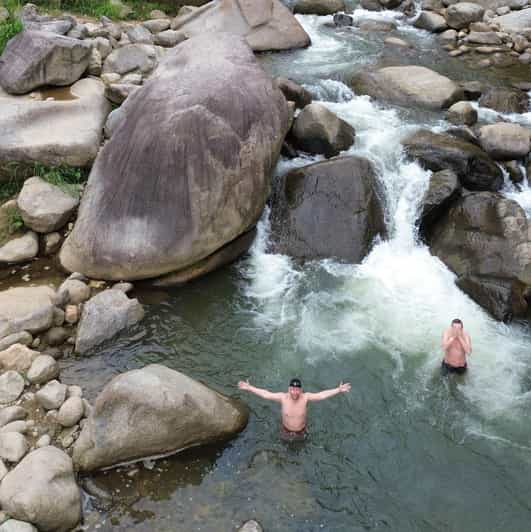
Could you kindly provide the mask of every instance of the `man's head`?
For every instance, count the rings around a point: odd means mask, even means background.
[[[456,318],[452,320],[451,324],[452,328],[461,329],[463,329],[463,324],[461,320],[457,318]]]
[[[292,399],[298,399],[302,393],[302,384],[299,378],[292,378],[289,383],[289,387],[288,391]]]

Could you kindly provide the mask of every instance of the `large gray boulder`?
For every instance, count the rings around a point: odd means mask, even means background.
[[[482,190],[499,191],[503,185],[503,173],[493,160],[480,148],[466,141],[444,134],[437,134],[427,130],[420,130],[402,141],[407,154],[418,161],[426,168],[433,171],[451,169],[457,174],[462,185],[470,190]]]
[[[352,82],[356,91],[367,94],[375,98],[402,105],[415,106],[429,109],[438,110],[446,108],[462,98],[462,89],[455,83],[448,78],[437,73],[425,67],[417,66],[400,66],[383,68],[373,72],[365,72],[356,76]]]
[[[531,30],[531,9],[525,9],[523,10],[515,11],[502,16],[495,17],[492,22],[499,25],[500,31],[510,33],[518,33]]]
[[[255,51],[270,51],[306,47],[311,43],[310,38],[288,8],[279,0],[214,0],[185,16],[179,17],[172,22],[172,29],[184,31],[188,36],[209,35],[212,40],[212,34],[216,32],[227,32],[244,37],[251,48]]]
[[[244,405],[212,390],[183,374],[160,365],[150,365],[142,369],[130,371],[117,376],[105,387],[96,400],[93,411],[74,446],[73,460],[76,466],[83,471],[89,471],[149,457],[171,454],[190,447],[230,438],[243,429],[247,422],[248,412]]]
[[[517,124],[511,123],[498,123],[484,126],[479,129],[479,141],[482,148],[492,157],[496,160],[508,160],[521,159],[527,156],[531,149],[531,130]]]
[[[531,283],[531,244],[528,233],[528,222],[524,211],[517,203],[496,193],[482,192],[468,194],[458,200],[434,226],[428,236],[428,240],[432,253],[441,259],[458,277],[457,284],[477,302],[498,319],[505,320],[527,313],[528,304],[525,298],[526,290]]]
[[[485,11],[484,7],[478,4],[469,2],[458,2],[448,7],[446,11],[446,19],[449,27],[457,30],[468,27],[471,23],[480,21],[483,19],[483,15]]]
[[[323,105],[319,103],[311,103],[305,107],[296,118],[291,131],[291,139],[293,146],[304,151],[315,154],[324,154],[327,158],[335,156],[352,146],[355,140],[355,130],[350,124],[338,117]]]
[[[40,233],[49,233],[63,227],[72,215],[79,202],[77,195],[68,193],[57,186],[51,184],[38,177],[33,177],[26,180],[20,193],[17,199],[18,207],[25,225],[30,228]]]
[[[442,32],[448,28],[445,18],[441,15],[437,13],[430,11],[422,11],[414,23],[415,27],[429,31],[433,33],[438,33]]]
[[[140,321],[144,315],[144,311],[137,299],[130,299],[121,290],[108,289],[101,292],[92,298],[84,305],[78,327],[75,346],[76,351],[82,353],[112,337],[122,330],[131,326]]]
[[[0,90],[0,122],[2,126],[2,133],[0,137],[0,165],[12,162],[32,164],[36,162],[52,166],[64,165],[83,166],[91,164],[99,150],[102,138],[102,129],[111,106],[104,94],[104,85],[100,80],[86,78],[79,81],[67,89],[63,89],[60,97],[64,99],[64,91],[70,91],[67,99],[48,101],[17,96],[11,96]],[[52,97],[53,91],[43,95]]]
[[[383,213],[378,194],[374,170],[368,160],[354,156],[336,158],[306,166],[289,172],[281,181],[279,190],[274,199],[271,217],[276,251],[298,258],[311,259],[334,257],[344,259],[353,263],[359,263],[367,254],[376,235],[385,233]]]
[[[30,522],[43,531],[50,531],[65,532],[74,528],[78,523],[81,517],[81,504],[80,491],[75,481],[71,458],[67,454],[55,447],[47,446],[35,450],[30,453],[12,470],[4,478],[0,486],[0,503],[3,510],[16,519]]]
[[[334,13],[345,10],[345,4],[344,0],[296,0],[293,6],[293,12],[303,14],[326,15],[334,14]]]
[[[127,280],[155,277],[189,267],[209,256],[253,227],[260,217],[270,190],[270,181],[288,125],[287,101],[271,79],[259,66],[251,50],[240,37],[221,33],[214,38],[210,35],[189,39],[170,51],[153,76],[125,102],[123,120],[97,158],[82,200],[77,221],[60,252],[61,263],[68,270],[81,272],[92,278]]]
[[[37,88],[49,85],[56,86],[71,85],[79,79],[88,66],[92,47],[90,43],[80,40],[47,32],[29,30],[21,32],[9,41],[0,59],[0,85],[7,92],[11,94],[25,94]]]
[[[41,286],[37,287],[21,287],[13,288],[0,292],[0,338],[20,331],[39,332],[47,329],[51,327],[53,323],[55,294],[54,290],[46,286]]]

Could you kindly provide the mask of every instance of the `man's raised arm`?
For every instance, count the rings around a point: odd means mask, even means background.
[[[341,382],[337,388],[326,390],[316,393],[306,393],[306,398],[310,401],[318,401],[326,399],[334,396],[340,393],[345,393],[350,391],[351,387],[350,383],[343,383]]]
[[[238,388],[244,390],[248,391],[264,399],[269,400],[280,402],[282,399],[283,393],[279,392],[280,393],[274,393],[267,390],[258,388],[251,385],[248,380],[246,381],[240,381],[238,384]]]

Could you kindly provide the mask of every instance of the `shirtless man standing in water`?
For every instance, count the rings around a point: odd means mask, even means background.
[[[279,402],[281,405],[281,435],[283,439],[292,440],[304,439],[306,435],[306,426],[307,422],[306,417],[308,402],[315,401],[320,401],[342,393],[348,392],[352,389],[350,383],[341,384],[336,388],[315,393],[304,392],[302,388],[302,384],[299,379],[295,378],[290,381],[288,391],[275,393],[252,386],[248,381],[241,381],[237,384],[240,389],[248,391],[264,399]]]
[[[451,321],[451,326],[444,331],[442,341],[442,347],[445,354],[442,364],[442,370],[445,375],[451,372],[462,374],[467,370],[467,361],[466,357],[471,354],[472,348],[470,335],[463,329],[463,322],[459,319],[455,319]]]

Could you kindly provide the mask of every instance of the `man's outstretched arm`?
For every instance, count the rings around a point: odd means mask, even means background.
[[[351,387],[350,383],[343,383],[341,382],[337,388],[326,390],[316,393],[305,393],[306,396],[309,401],[318,401],[326,399],[334,396],[340,393],[345,393],[350,391]]]
[[[264,399],[269,400],[280,402],[282,399],[283,393],[279,392],[280,393],[274,393],[267,390],[258,388],[251,385],[248,380],[246,381],[241,381],[237,384],[240,389],[248,391]]]

